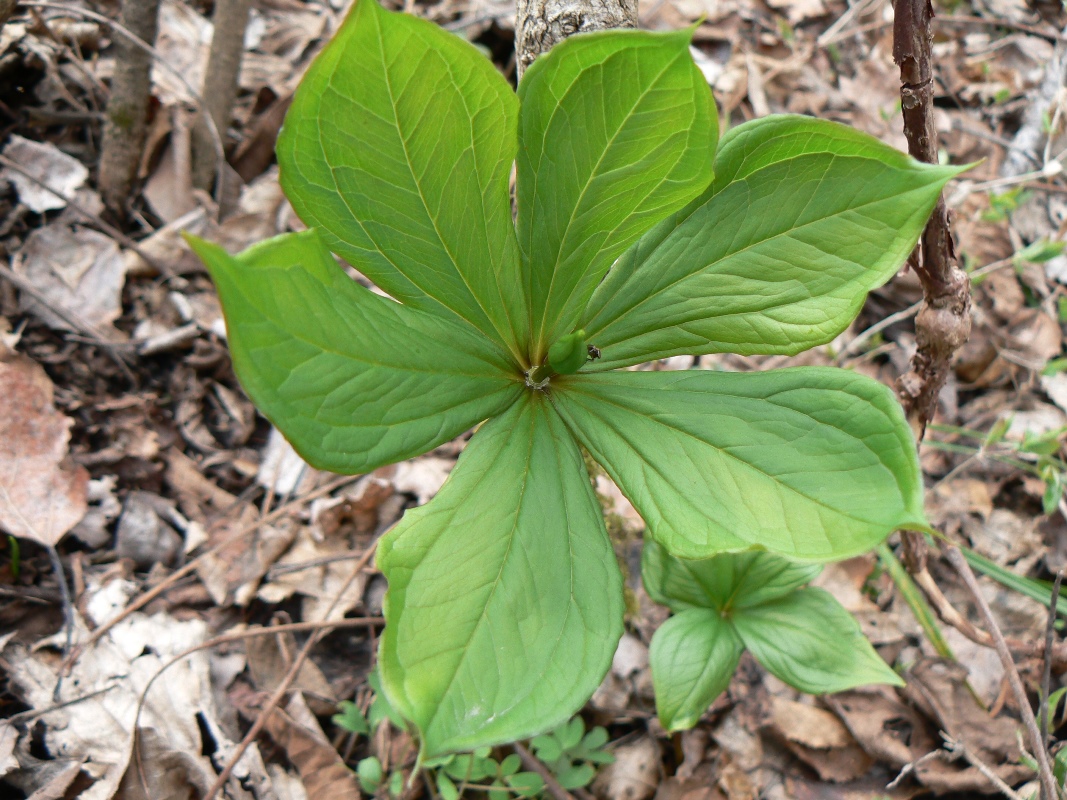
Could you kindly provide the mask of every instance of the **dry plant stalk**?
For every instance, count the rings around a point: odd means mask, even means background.
[[[151,82],[151,56],[124,36],[115,36],[115,67],[105,117],[98,183],[101,195],[108,207],[121,216],[125,216],[138,166],[140,162],[146,134],[146,119]],[[158,29],[159,0],[123,0],[119,24],[150,45],[154,44]]]
[[[970,278],[958,267],[947,209],[941,196],[909,262],[922,283],[924,303],[916,319],[917,352],[912,359],[910,371],[898,382],[898,394],[917,439],[921,441],[926,426],[935,413],[938,396],[948,377],[953,355],[969,338],[971,327]],[[937,164],[938,152],[933,105],[932,35],[931,22],[933,10],[930,0],[894,0],[894,59],[900,68],[902,115],[910,154],[919,161]]]
[[[218,0],[212,19],[214,30],[202,93],[203,101],[201,113],[209,115],[223,140],[230,123],[244,47],[244,39],[252,0]],[[213,137],[205,121],[200,119],[193,132],[193,186],[208,190],[220,166]]]
[[[516,32],[515,37],[517,74],[519,78],[538,56],[550,50],[553,46],[574,33],[623,28],[636,28],[638,24],[638,0],[517,0]]]

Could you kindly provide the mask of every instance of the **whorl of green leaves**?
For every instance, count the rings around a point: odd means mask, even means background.
[[[310,231],[275,238],[234,257],[205,242],[192,240],[219,287],[236,372],[252,399],[312,465],[339,472],[363,472],[425,452],[484,421],[437,498],[409,514],[380,541],[377,563],[389,580],[380,657],[383,686],[393,706],[417,728],[425,757],[526,737],[560,725],[580,708],[602,679],[622,631],[622,582],[579,445],[600,462],[644,517],[650,537],[676,556],[696,558],[756,548],[814,561],[862,553],[900,526],[922,525],[921,482],[911,434],[889,389],[843,369],[799,369],[746,374],[609,371],[679,353],[794,353],[829,341],[849,325],[869,290],[886,282],[905,260],[953,167],[925,166],[863,134],[835,124],[796,116],[769,117],[734,128],[716,148],[718,121],[709,88],[689,55],[690,33],[606,32],[572,37],[532,65],[516,93],[475,47],[429,23],[360,0],[304,77],[277,143],[283,188]],[[378,295],[348,277],[335,253],[391,297]],[[517,214],[514,224],[508,183],[515,164]],[[548,361],[547,382],[527,379]]]

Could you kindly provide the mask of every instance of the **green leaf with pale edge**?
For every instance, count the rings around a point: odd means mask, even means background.
[[[669,607],[677,613],[693,607],[731,611],[759,604],[786,595],[815,578],[823,568],[818,564],[800,563],[765,552],[726,554],[702,560],[684,560],[671,557],[663,547],[652,539],[644,543],[642,555],[642,580],[648,594],[656,602]]]
[[[419,728],[425,756],[526,738],[564,722],[581,708],[606,673],[622,631],[623,598],[620,573],[577,445],[542,395],[532,393],[476,433],[441,491],[427,506],[411,511],[379,544],[378,563],[389,582],[380,658],[385,689],[392,703]]]
[[[558,337],[570,333],[596,285],[620,253],[657,222],[697,196],[709,183],[719,125],[708,84],[688,53],[692,30],[665,33],[614,31],[577,35],[562,42],[528,68],[519,86],[520,112],[517,175],[518,232],[533,321],[534,356],[541,356]]]
[[[768,549],[803,560],[826,560],[854,555],[870,549],[894,529],[923,522],[922,482],[913,439],[896,399],[883,384],[845,370],[808,367],[756,373],[676,372],[625,372],[564,376],[550,396],[573,433],[605,469],[646,521],[649,533],[677,557],[699,559],[724,551]]]
[[[277,147],[283,189],[302,219],[325,230],[327,245],[391,295],[413,307],[468,321],[482,332],[506,344],[517,357],[526,335],[527,310],[522,291],[508,183],[517,144],[518,101],[506,81],[473,46],[425,20],[384,10],[374,0],[358,0],[342,26],[305,75],[293,99]]]
[[[586,370],[603,370],[674,355],[725,352],[745,354],[793,354],[832,340],[856,317],[868,291],[885,283],[898,270],[912,249],[945,182],[962,170],[956,167],[924,165],[862,133],[835,123],[799,116],[771,116],[744,124],[725,135],[715,160],[715,179],[702,198],[656,226],[622,256],[595,292],[580,323],[604,357]]]
[[[188,241],[210,270],[223,305],[234,368],[248,395],[312,466],[340,473],[358,473],[418,455],[456,436],[515,401],[523,390],[520,382],[505,372],[507,361],[497,346],[469,329],[407,307],[369,291],[347,276],[323,245],[317,233],[313,230],[269,239],[233,258],[218,246],[190,236]]]
[[[657,629],[652,640],[649,654],[658,716],[664,728],[670,731],[692,728],[716,698],[728,687],[744,648],[740,638],[718,611],[705,608],[690,608],[670,618]]]
[[[877,683],[903,685],[903,681],[877,654],[863,635],[857,622],[829,593],[817,588],[805,588],[773,601],[738,612],[733,618],[735,629],[745,644],[762,666],[782,681],[802,691],[812,694],[840,692],[861,685]]]

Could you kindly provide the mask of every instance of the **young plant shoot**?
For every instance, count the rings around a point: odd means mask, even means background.
[[[360,0],[301,82],[277,145],[283,189],[309,230],[269,240],[233,258],[215,245],[190,239],[214,277],[223,304],[235,371],[251,398],[311,465],[337,473],[359,473],[419,455],[480,424],[439,495],[407,516],[378,544],[377,563],[389,581],[380,658],[383,687],[392,705],[417,729],[424,758],[528,737],[559,726],[581,708],[606,673],[622,630],[621,576],[583,460],[583,446],[610,475],[646,520],[647,536],[676,557],[696,559],[757,548],[812,562],[861,554],[897,528],[923,526],[921,478],[911,433],[890,390],[845,369],[807,368],[751,373],[625,371],[624,367],[679,354],[794,354],[834,339],[856,316],[868,291],[890,279],[912,248],[942,186],[958,169],[923,165],[855,130],[810,118],[777,115],[736,127],[716,146],[718,123],[710,89],[689,55],[690,32],[613,31],[572,37],[532,64],[516,92],[474,46],[425,21]],[[336,253],[391,297],[373,293],[348,276]],[[514,163],[517,218],[508,190]]]
[[[817,577],[822,565],[798,563],[766,552],[730,553],[699,561],[685,561],[673,557],[654,541],[645,544],[642,556],[642,580],[651,599],[671,609],[675,614],[656,630],[651,643],[650,658],[658,716],[665,729],[672,731],[691,728],[728,685],[744,650],[748,649],[769,672],[798,690],[814,694],[834,693],[868,683],[904,684],[871,647],[856,621],[826,590],[802,586]]]

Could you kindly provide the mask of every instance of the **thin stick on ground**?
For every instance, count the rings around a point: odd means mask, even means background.
[[[945,743],[945,750],[955,758],[961,757],[980,772],[1002,795],[1010,800],[1023,800],[1022,796],[1017,793],[1009,786],[986,764],[973,753],[962,741],[954,740],[943,731],[941,735]]]
[[[165,671],[185,658],[197,652],[225,644],[263,636],[307,631],[320,632],[323,637],[337,628],[357,627],[367,625],[384,624],[384,617],[361,617],[317,622],[293,623],[253,628],[214,637],[179,653],[159,669],[149,680],[140,696],[133,723],[134,737],[134,754],[141,783],[146,795],[151,791],[144,771],[136,733],[141,715],[149,692],[156,680],[162,676]]]
[[[514,752],[518,754],[525,768],[536,773],[544,780],[546,789],[554,800],[575,800],[574,796],[564,789],[551,771],[524,746],[519,741],[510,745]]]
[[[1039,729],[1024,686],[1007,645],[989,606],[981,592],[977,579],[959,548],[954,545],[948,545],[943,548],[945,557],[961,577],[973,598],[988,632],[992,636],[995,649],[1001,661],[1017,704],[1034,756],[1037,761],[1042,793],[1044,800],[1057,800],[1058,794],[1045,743],[1045,737]]]
[[[321,487],[293,501],[282,506],[251,524],[240,528],[225,537],[217,543],[187,563],[156,585],[131,602],[118,614],[95,630],[72,654],[68,661],[67,668],[76,660],[81,652],[96,642],[113,627],[170,589],[181,579],[195,570],[198,565],[210,555],[244,537],[253,533],[263,526],[289,513],[295,505],[321,497],[356,480],[362,476],[340,476]],[[216,520],[215,525],[221,524],[225,519]]]
[[[236,765],[266,724],[267,720],[289,690],[314,647],[325,635],[326,629],[314,633],[301,649],[287,673],[259,714],[255,722],[229,758],[224,768],[206,794],[204,800],[214,800],[229,779]],[[376,549],[377,542],[373,542],[367,549],[363,556],[356,564],[349,578],[337,593],[324,615],[328,618],[338,602],[345,594],[351,584],[369,562]]]

